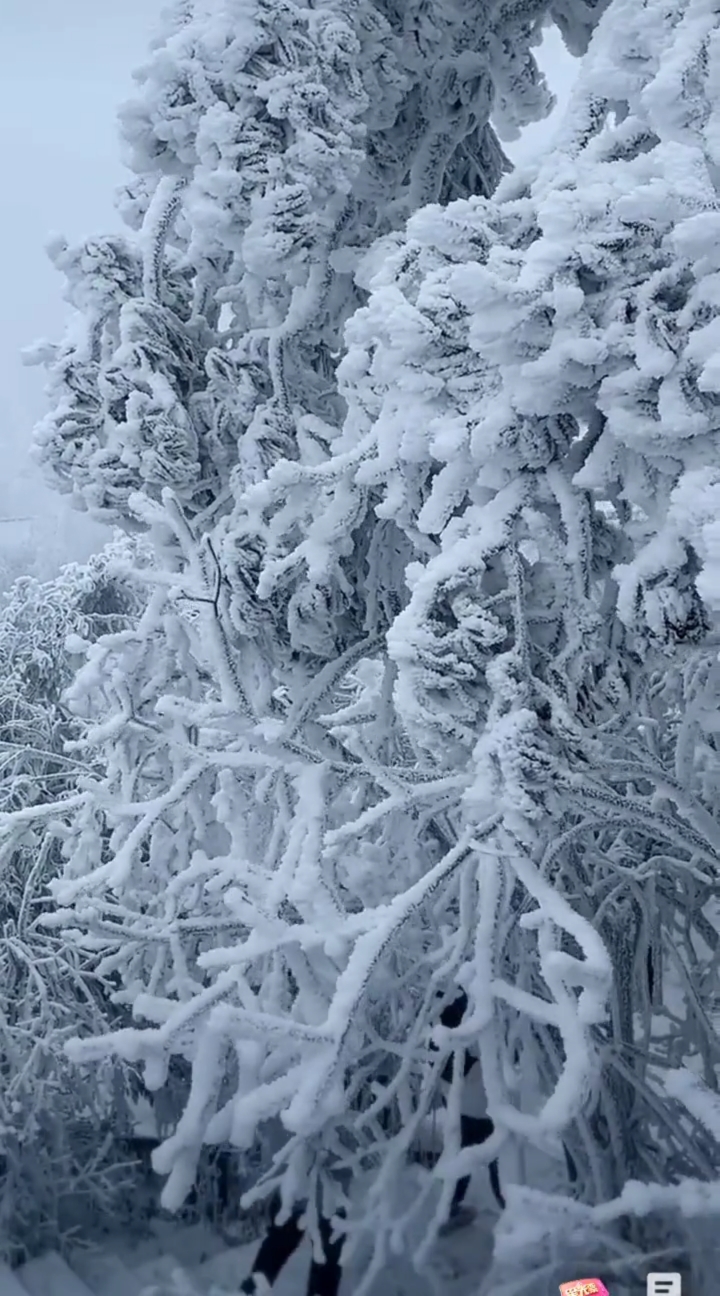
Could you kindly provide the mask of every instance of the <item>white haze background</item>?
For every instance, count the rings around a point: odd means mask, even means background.
[[[3,0],[0,11],[0,142],[8,181],[0,211],[0,269],[4,297],[0,310],[0,432],[3,470],[0,479],[0,518],[30,518],[26,521],[0,524],[0,565],[3,557],[17,567],[37,558],[41,573],[51,575],[64,560],[85,558],[106,537],[46,487],[28,454],[33,424],[45,411],[42,373],[22,366],[20,350],[40,336],[58,336],[68,309],[61,298],[61,281],[43,251],[49,233],[59,230],[78,242],[84,235],[120,227],[113,205],[113,191],[124,178],[116,131],[116,107],[131,92],[131,70],[142,61],[161,6],[157,0],[124,0],[120,6],[84,0]]]
[[[0,312],[0,446],[3,454],[0,481],[0,589],[14,576],[32,568],[41,576],[51,576],[65,560],[84,559],[105,541],[106,535],[46,487],[29,454],[32,426],[45,411],[42,371],[23,367],[20,350],[40,337],[57,337],[68,309],[62,299],[60,279],[43,251],[50,232],[62,232],[74,243],[95,232],[108,233],[121,226],[113,205],[114,188],[125,178],[116,131],[116,108],[132,91],[131,71],[142,62],[163,5],[159,0],[124,0],[120,6],[90,0],[3,0],[0,9],[0,147],[9,181],[0,213],[0,274],[4,296]],[[549,32],[539,58],[562,109],[576,76],[576,63],[567,54],[555,29]],[[515,162],[549,146],[558,110],[549,120],[526,128],[521,139],[505,147]]]

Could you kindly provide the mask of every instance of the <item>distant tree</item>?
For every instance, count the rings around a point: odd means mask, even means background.
[[[64,939],[38,925],[48,908],[47,885],[63,863],[54,835],[42,831],[49,805],[71,799],[83,781],[99,780],[102,766],[72,749],[81,727],[60,700],[78,664],[65,643],[71,633],[87,643],[133,622],[142,605],[144,590],[133,587],[125,572],[129,557],[127,540],[110,545],[86,566],[70,565],[53,581],[43,582],[27,577],[16,581],[0,609],[0,811],[4,819],[16,812],[0,852],[0,1249],[10,1259],[64,1243],[64,1234],[81,1221],[118,1219],[123,1187],[113,1167],[114,1139],[100,1126],[111,1114],[117,1119],[128,1082],[118,1064],[104,1065],[101,1076],[72,1068],[62,1050],[66,1040],[77,1031],[95,1033],[107,1029],[113,1015],[107,987],[94,973],[91,962]]]

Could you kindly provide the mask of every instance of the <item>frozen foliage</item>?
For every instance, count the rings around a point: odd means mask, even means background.
[[[335,425],[342,411],[333,373],[343,323],[359,300],[352,276],[359,255],[373,238],[398,227],[421,203],[492,191],[507,164],[488,116],[508,135],[549,109],[552,100],[530,50],[548,6],[546,0],[472,4],[465,0],[375,0],[298,5],[285,0],[215,0],[177,8],[147,67],[138,75],[143,93],[123,110],[122,129],[129,162],[138,176],[120,196],[121,211],[138,236],[94,238],[75,249],[56,238],[49,253],[67,280],[67,298],[77,313],[61,346],[41,344],[27,357],[48,365],[53,411],[37,431],[38,452],[54,483],[99,518],[132,523],[129,494],[139,488],[155,499],[171,485],[192,516],[221,506],[230,484],[257,478],[279,456],[296,457],[304,441],[324,446],[322,418]],[[581,43],[601,0],[560,1],[557,8],[568,34]]]
[[[267,599],[290,589],[323,625],[323,608],[345,601],[370,632],[389,608],[385,697],[410,749],[405,759],[440,794],[477,882],[466,926],[452,924],[454,966],[473,1004],[491,1115],[506,1135],[535,1141],[564,1129],[590,1201],[619,1192],[628,1173],[663,1181],[691,1166],[711,1174],[714,1162],[702,1139],[691,1139],[657,1097],[659,1069],[690,1056],[714,1085],[718,826],[715,799],[716,651],[697,499],[681,514],[677,499],[713,461],[714,410],[708,375],[690,362],[712,320],[710,265],[677,254],[715,209],[711,100],[717,19],[712,6],[688,5],[686,11],[617,4],[600,27],[557,151],[538,173],[505,180],[496,197],[423,209],[367,259],[358,276],[372,291],[345,331],[349,349],[338,374],[349,412],[331,460],[316,468],[281,464],[247,496],[265,538],[260,591]],[[371,837],[381,812],[376,805],[341,835]],[[376,699],[351,713],[356,728],[378,722]],[[397,787],[382,810],[408,817]],[[377,872],[392,887],[391,848]],[[293,641],[298,650],[312,642],[307,623]],[[698,295],[706,305],[700,318],[686,305]],[[454,1172],[477,1157],[469,1150],[453,1162]],[[359,737],[366,772],[375,753]],[[679,280],[688,298],[663,297]],[[327,699],[323,724],[337,734]],[[545,1102],[533,1108],[533,1078]]]
[[[46,884],[62,863],[52,836],[41,831],[47,805],[72,795],[80,779],[99,770],[78,759],[70,744],[79,727],[59,700],[75,666],[64,641],[70,632],[92,641],[112,627],[127,623],[140,609],[139,595],[121,575],[125,542],[108,546],[87,567],[69,566],[54,581],[17,580],[0,611],[0,810],[3,815],[20,810],[0,849],[0,1249],[14,1257],[62,1240],[63,1231],[92,1216],[111,1218],[118,1208],[118,1178],[112,1179],[111,1139],[105,1146],[97,1121],[114,1109],[120,1096],[118,1066],[104,1066],[100,1086],[97,1074],[73,1071],[63,1053],[64,1041],[81,1026],[84,1032],[103,1031],[108,1023],[108,1001],[85,959],[37,926],[47,905]]]
[[[550,1292],[572,1269],[604,1273],[619,1296],[629,1296],[643,1281],[648,1269],[690,1270],[694,1291],[712,1292],[716,1280],[717,1220],[720,1213],[720,1179],[717,1175],[720,1140],[720,1104],[715,1083],[710,1088],[686,1067],[666,1072],[660,1092],[678,1126],[690,1117],[696,1134],[705,1141],[714,1155],[714,1177],[701,1179],[684,1177],[671,1182],[628,1180],[617,1198],[592,1206],[549,1196],[528,1188],[510,1187],[508,1210],[496,1233],[495,1263],[481,1291],[504,1296],[530,1288],[529,1273],[536,1283],[544,1280]],[[660,1217],[661,1225],[650,1227],[643,1250],[626,1236],[614,1236],[608,1228],[628,1216],[643,1220]]]
[[[487,1289],[511,1295],[543,1266],[555,1285],[553,1244],[572,1239],[627,1275],[663,1246],[702,1282],[705,1260],[677,1215],[715,1211],[718,963],[718,609],[716,527],[717,97],[720,20],[714,0],[614,0],[594,38],[554,154],[539,166],[506,178],[489,111],[507,133],[546,103],[529,52],[544,6],[434,3],[302,7],[229,3],[181,10],[144,75],[144,95],[124,113],[124,133],[138,177],[122,198],[135,237],[54,250],[79,314],[63,347],[47,352],[57,405],[40,434],[42,456],[58,481],[101,516],[146,529],[157,556],[142,617],[92,643],[64,702],[83,730],[72,751],[98,774],[78,781],[41,830],[32,809],[14,818],[65,859],[53,920],[113,983],[136,1024],[72,1046],[81,1061],[117,1056],[140,1066],[159,1099],[179,1058],[192,1076],[182,1115],[154,1158],[172,1209],[189,1194],[204,1144],[229,1144],[245,1155],[272,1137],[277,1156],[247,1200],[280,1186],[286,1203],[308,1198],[311,1233],[318,1210],[348,1205],[349,1250],[368,1251],[362,1296],[393,1252],[408,1249],[424,1211],[435,1217],[412,1259],[426,1261],[458,1177],[499,1156],[509,1203]],[[494,1137],[480,1148],[460,1150],[460,1064],[444,1114],[437,1114],[442,1069],[466,1045],[478,1050]],[[434,1176],[421,1172],[409,1196],[407,1164],[435,1112],[444,1148]],[[586,37],[598,9],[580,2],[551,10],[573,43]],[[438,1018],[462,986],[470,1009],[452,1032]],[[522,1170],[557,1155],[562,1139],[578,1172]],[[348,1177],[362,1188],[359,1210],[344,1199]]]

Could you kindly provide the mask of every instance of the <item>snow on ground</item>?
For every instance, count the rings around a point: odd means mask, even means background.
[[[77,1252],[70,1260],[73,1272],[64,1271],[59,1257],[43,1257],[29,1265],[26,1285],[22,1268],[13,1275],[0,1269],[0,1296],[217,1296],[238,1291],[239,1284],[250,1273],[258,1241],[232,1247],[210,1224],[190,1224],[170,1217],[156,1218],[142,1236],[108,1235],[97,1250]],[[428,1262],[417,1272],[405,1258],[390,1258],[384,1265],[370,1296],[478,1296],[492,1259],[495,1227],[501,1215],[492,1195],[487,1172],[480,1169],[474,1178],[467,1201],[477,1212],[473,1223],[438,1241]],[[305,1296],[310,1260],[309,1245],[301,1246],[276,1283],[272,1296]],[[353,1296],[367,1271],[369,1256],[361,1252],[348,1263],[339,1296]],[[545,1170],[544,1187],[549,1190],[558,1187],[556,1158],[537,1153],[524,1168],[537,1183],[541,1167]],[[417,1247],[426,1235],[436,1204],[431,1200],[414,1222],[408,1248]],[[408,1169],[407,1178],[400,1188],[403,1204],[417,1188],[417,1167]]]
[[[217,1296],[238,1291],[239,1284],[250,1273],[258,1241],[232,1246],[228,1235],[222,1236],[209,1224],[193,1224],[166,1216],[153,1219],[142,1236],[125,1234],[107,1236],[98,1248],[78,1250],[70,1259],[71,1273],[58,1256],[44,1256],[11,1274],[0,1266],[0,1296]],[[501,1214],[490,1190],[488,1171],[480,1168],[474,1177],[466,1203],[476,1211],[474,1222],[438,1241],[429,1260],[417,1272],[406,1258],[389,1258],[376,1280],[370,1296],[477,1296],[492,1260],[494,1231]],[[272,1296],[305,1296],[310,1260],[310,1245],[301,1246],[276,1283]],[[558,1172],[556,1157],[537,1153],[518,1169],[549,1189],[555,1188]],[[370,1255],[359,1250],[344,1273],[340,1296],[353,1296],[367,1271]],[[437,1198],[428,1202],[413,1223],[407,1250],[417,1248],[427,1235]],[[418,1167],[408,1167],[395,1205],[405,1210],[418,1188]],[[516,1177],[507,1167],[505,1187]]]

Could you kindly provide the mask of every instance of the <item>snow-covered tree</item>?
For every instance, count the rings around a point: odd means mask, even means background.
[[[122,112],[122,134],[135,178],[121,194],[121,211],[138,236],[95,238],[74,249],[55,239],[49,252],[66,278],[68,299],[78,313],[62,346],[38,346],[33,358],[49,365],[53,410],[39,432],[39,454],[55,484],[100,518],[129,522],[129,493],[139,488],[155,498],[171,485],[192,517],[224,503],[231,473],[254,477],[278,457],[295,457],[306,441],[324,437],[322,422],[343,417],[335,381],[336,354],[345,320],[360,300],[352,276],[358,257],[374,238],[400,226],[424,202],[491,192],[507,165],[488,115],[506,136],[549,109],[551,98],[530,51],[549,8],[570,41],[581,43],[604,0],[572,4],[521,0],[502,5],[435,2],[297,5],[285,0],[213,0],[175,9],[147,67],[139,75],[143,94]]]
[[[496,1134],[482,1149],[459,1151],[458,1079],[442,1124],[440,1224],[457,1176],[498,1154],[511,1181],[512,1157],[571,1149],[581,1204],[567,1201],[561,1170],[532,1201],[547,1237],[562,1236],[571,1217],[628,1258],[652,1250],[669,1223],[678,1255],[691,1247],[665,1208],[716,1211],[717,1154],[686,1090],[665,1092],[661,1075],[684,1064],[717,1090],[717,651],[715,397],[718,13],[706,0],[615,0],[597,33],[552,157],[492,190],[504,168],[487,118],[526,120],[544,99],[528,52],[543,6],[435,5],[303,9],[278,4],[183,10],[147,72],[145,96],[124,118],[139,175],[123,199],[138,238],[58,252],[85,324],[52,361],[63,405],[41,433],[46,463],[100,516],[148,528],[160,558],[144,618],[93,646],[67,700],[86,724],[84,751],[103,753],[104,783],[57,807],[66,859],[57,920],[96,953],[140,1023],[110,1042],[159,1091],[178,1055],[193,1069],[183,1116],[155,1159],[172,1206],[188,1191],[204,1141],[248,1148],[279,1117],[288,1136],[258,1193],[280,1182],[287,1204],[320,1188],[325,1211],[340,1201],[339,1164],[364,1181],[362,1218],[349,1217],[352,1243],[374,1242],[367,1287],[393,1246],[403,1246],[436,1183],[426,1176],[410,1203],[399,1191],[451,1052],[477,1046]],[[492,1276],[495,1292],[537,1264],[540,1237],[516,1234],[528,1199],[508,1189],[507,1245]],[[441,1007],[462,986],[471,1009],[454,1033],[437,1027]],[[689,1178],[703,1188],[651,1200],[632,1183]],[[579,42],[595,13],[580,3],[563,9]],[[107,1056],[103,1038],[77,1055]]]
[[[471,854],[480,910],[467,925],[446,923],[474,1012],[490,1104],[497,1128],[531,1143],[561,1130],[573,1148],[585,1200],[603,1201],[634,1175],[656,1181],[717,1174],[717,1148],[662,1095],[661,1071],[684,1060],[716,1088],[717,917],[716,656],[714,397],[717,13],[700,2],[669,8],[649,3],[613,6],[598,33],[556,149],[543,168],[505,181],[495,198],[425,209],[376,249],[361,271],[371,290],[370,303],[351,320],[340,377],[349,412],[332,460],[317,469],[281,464],[248,497],[266,528],[261,592],[270,597],[281,582],[303,588],[307,607],[348,589],[347,569],[359,535],[372,531],[386,565],[363,572],[367,603],[403,604],[386,635],[394,715],[413,748],[409,767],[456,783],[445,807]],[[668,1230],[665,1218],[635,1235],[647,1248]],[[613,1219],[650,1198],[627,1190]],[[478,1153],[465,1152],[446,1172],[478,1162]],[[693,1199],[716,1211],[717,1195],[708,1191]],[[564,1241],[568,1215],[552,1202]],[[693,1247],[673,1235],[688,1264]],[[335,733],[327,699],[324,722]]]

